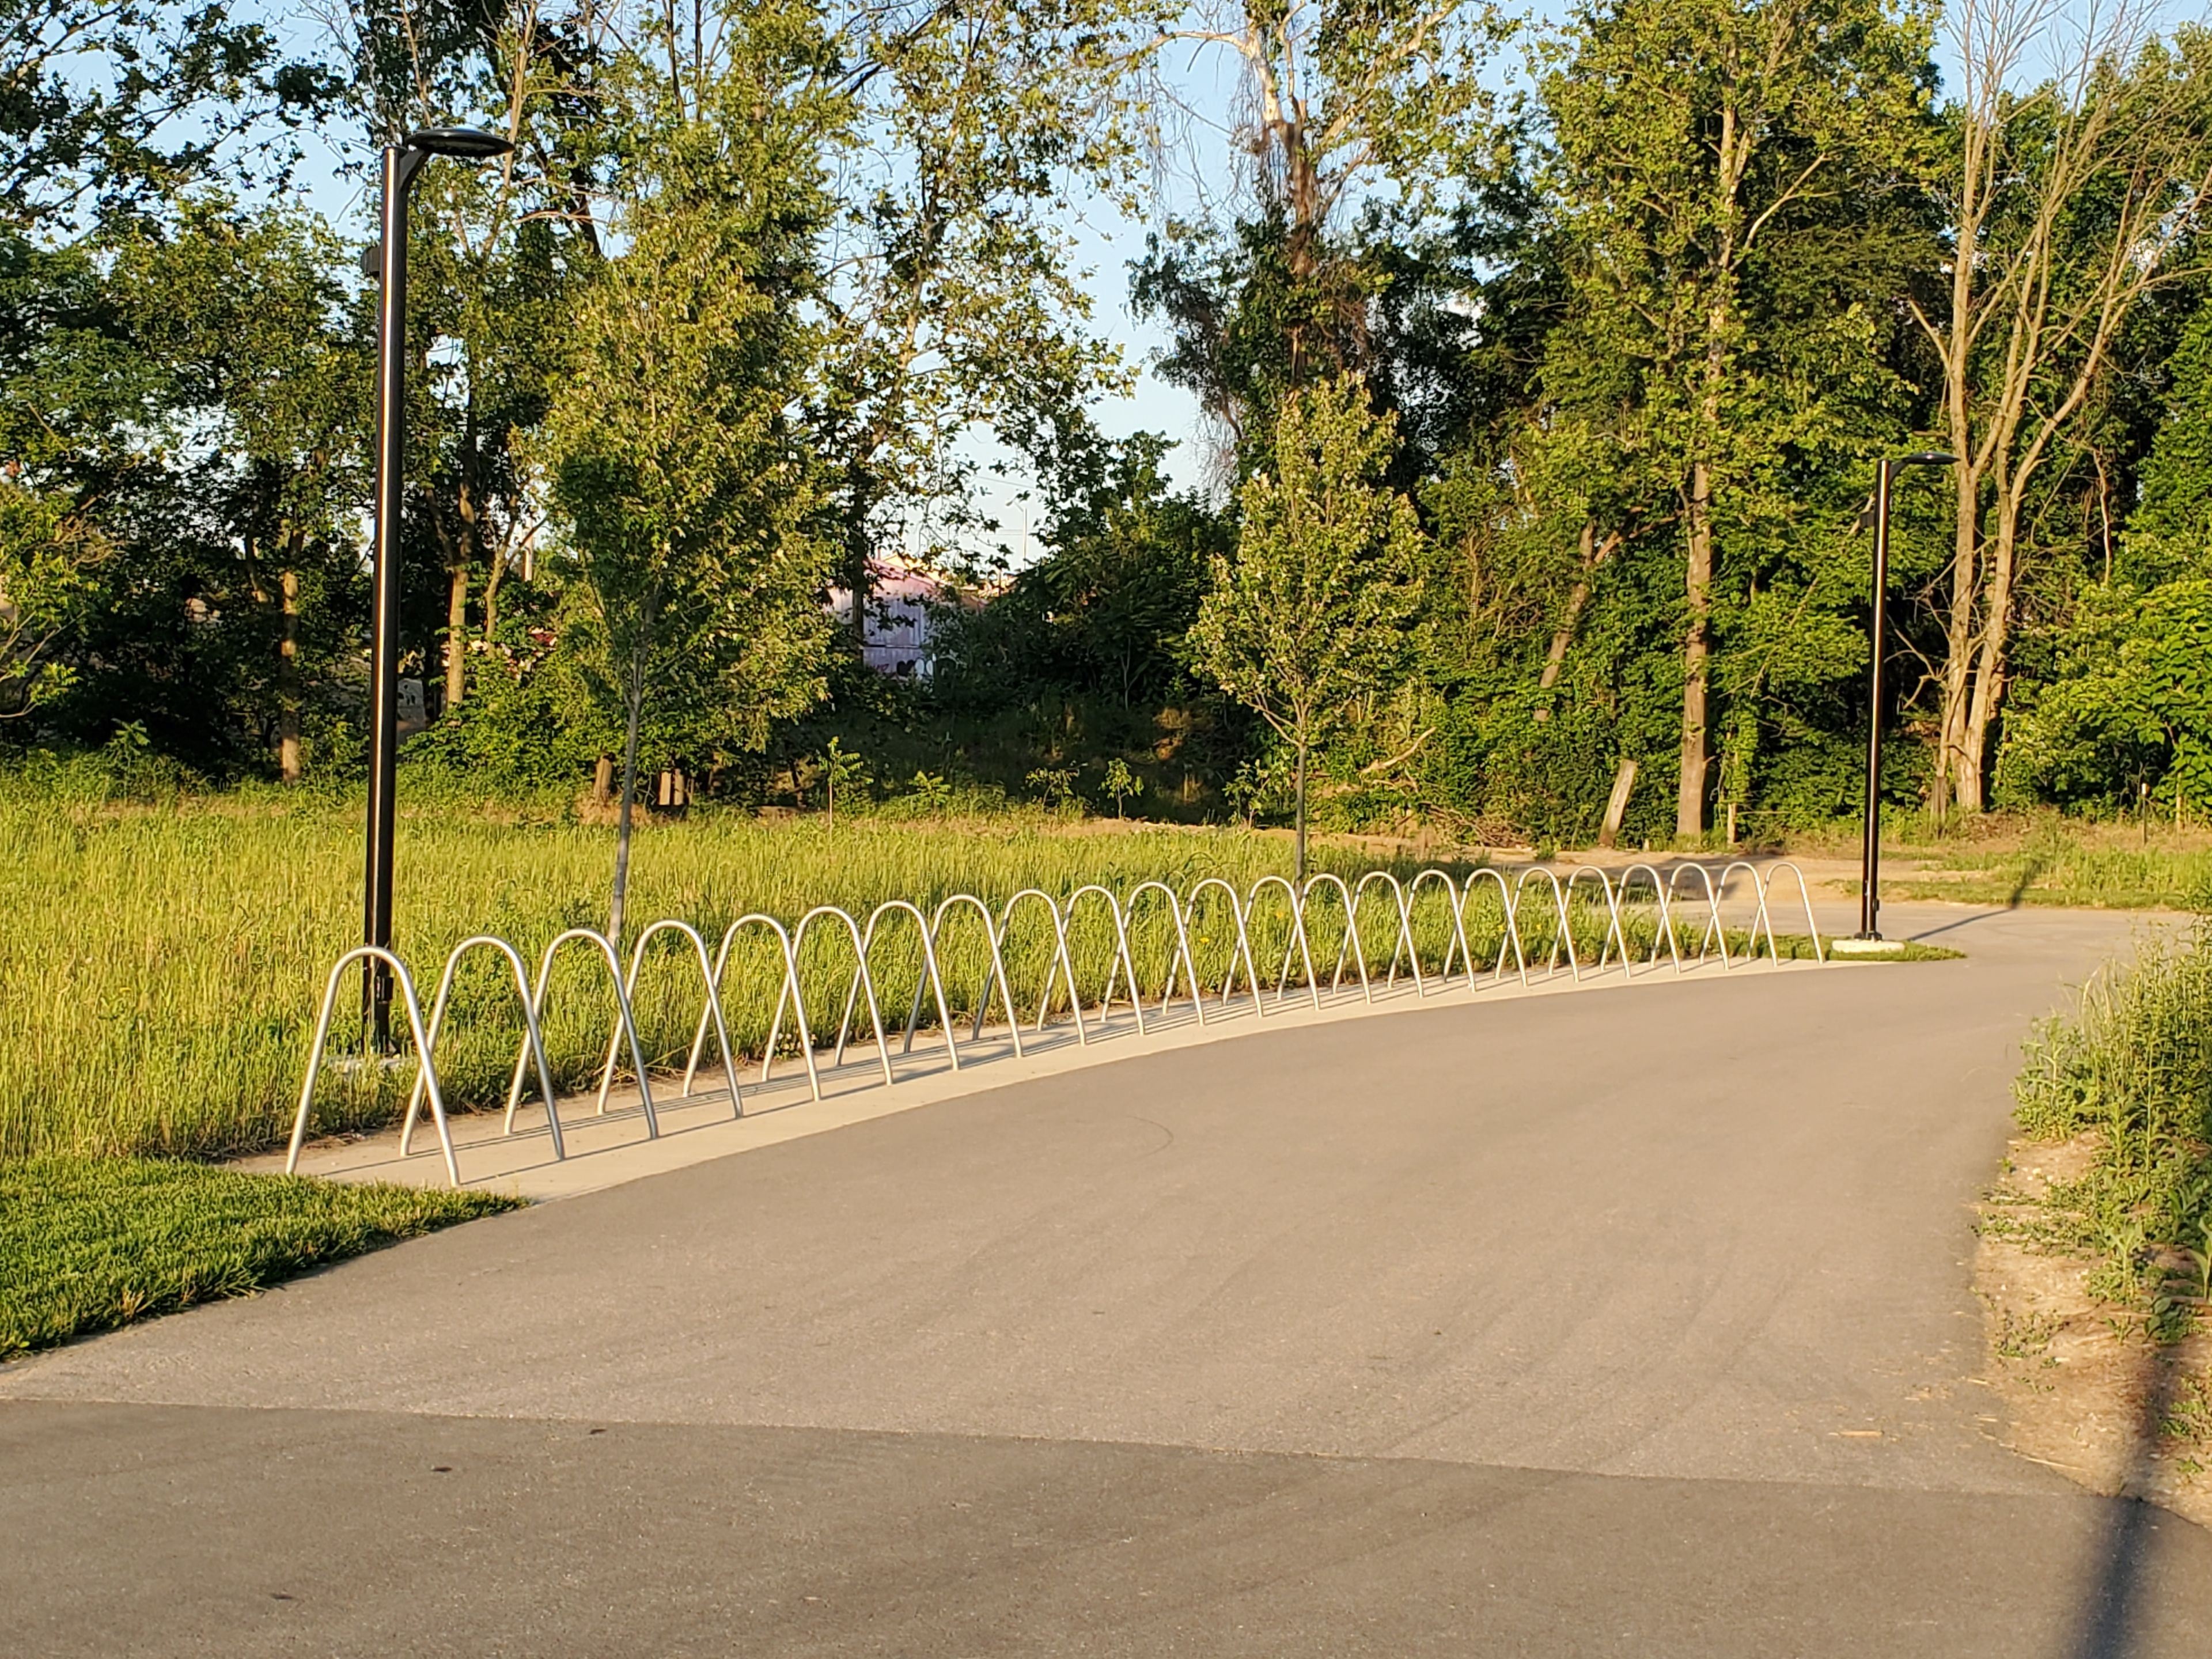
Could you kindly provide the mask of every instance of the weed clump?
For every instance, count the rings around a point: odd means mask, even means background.
[[[2085,988],[2074,1013],[2042,1021],[2028,1042],[2026,1064],[2015,1081],[2016,1118],[2028,1136],[2050,1142],[2094,1133],[2097,1153],[2081,1176],[2054,1185],[2033,1228],[2039,1243],[2095,1256],[2089,1289],[2101,1297],[2137,1306],[2164,1336],[2178,1335],[2190,1318],[2190,1304],[2212,1291],[2212,930],[2202,922],[2185,939],[2153,939],[2129,963],[2107,968]]]

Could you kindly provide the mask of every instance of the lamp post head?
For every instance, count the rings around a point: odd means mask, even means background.
[[[1923,452],[1912,453],[1900,458],[1893,465],[1947,465],[1957,464],[1958,457],[1947,453]]]
[[[510,152],[514,146],[504,137],[477,129],[453,127],[421,128],[407,135],[400,147],[428,154],[479,161],[490,160]]]

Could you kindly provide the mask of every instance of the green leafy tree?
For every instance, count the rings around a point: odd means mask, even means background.
[[[866,787],[870,774],[865,757],[844,748],[841,739],[833,736],[820,758],[820,769],[824,786],[827,811],[827,828],[834,835],[836,801],[840,788],[848,791]]]
[[[236,16],[240,8],[211,0],[0,0],[0,234],[29,235],[159,217],[192,187],[248,172],[281,179],[292,158],[288,129],[321,108],[337,91],[327,72],[310,64],[286,61],[267,26]]]
[[[2077,449],[2103,384],[2115,374],[2130,315],[2151,296],[2194,276],[2203,211],[2212,187],[2212,31],[2191,23],[2162,44],[2140,33],[2148,15],[2127,7],[2098,14],[2059,45],[2051,78],[2023,86],[2039,64],[2051,61],[2051,9],[2034,0],[1958,0],[1946,13],[1963,78],[1935,185],[1951,243],[1939,290],[1916,316],[1941,364],[1942,433],[1956,456],[1951,555],[1940,599],[1939,730],[1931,805],[1979,811],[1990,749],[2012,673],[2013,640],[2039,546],[2031,532],[2037,506]]]
[[[1141,798],[1145,787],[1143,779],[1133,772],[1123,757],[1115,757],[1109,761],[1102,784],[1103,790],[1115,804],[1117,820],[1124,816],[1124,802],[1128,799]]]
[[[1307,784],[1313,747],[1353,700],[1389,690],[1405,663],[1424,538],[1412,505],[1381,483],[1394,444],[1394,422],[1372,414],[1361,381],[1346,375],[1294,392],[1283,402],[1267,465],[1254,472],[1240,493],[1242,530],[1235,558],[1215,556],[1212,583],[1189,638],[1194,663],[1228,693],[1261,714],[1293,750],[1296,872],[1303,881],[1306,866]]]
[[[603,71],[626,60],[621,45],[653,30],[653,8],[589,6],[552,16],[528,0],[387,0],[334,14],[337,53],[352,70],[349,97],[357,119],[375,141],[416,126],[468,123],[506,135],[515,149],[488,167],[432,167],[417,178],[410,196],[409,493],[403,537],[410,574],[408,617],[443,616],[443,630],[410,628],[409,646],[422,639],[426,670],[442,665],[444,708],[456,710],[469,695],[469,664],[496,653],[505,584],[532,571],[544,518],[542,481],[528,459],[532,436],[544,416],[575,296],[601,258],[602,194],[614,177],[622,132],[619,89],[599,85]]]
[[[2112,810],[2130,805],[2139,787],[2147,785],[2170,806],[2180,802],[2200,812],[2212,808],[2212,580],[2191,575],[2161,584],[2147,593],[2124,583],[2090,586],[2063,637],[2052,678],[2027,689],[1999,757],[1996,778],[2000,792],[2015,799],[2048,799]]]
[[[88,243],[0,259],[0,447],[1,583],[13,605],[10,679],[43,702],[37,724],[48,737],[98,744],[119,723],[137,722],[161,750],[218,773],[273,752],[286,775],[299,775],[303,712],[331,714],[336,666],[354,631],[344,605],[359,583],[355,520],[362,497],[368,359],[340,281],[338,243],[318,222],[204,195],[177,205],[169,222],[124,225]]]
[[[941,775],[918,769],[910,781],[908,799],[917,803],[918,809],[926,815],[936,816],[950,809],[955,792],[947,780]]]
[[[1678,836],[1702,834],[1711,765],[1717,617],[1734,596],[1723,587],[1724,532],[1765,514],[1757,497],[1793,448],[1812,441],[1834,413],[1818,361],[1808,375],[1762,347],[1778,319],[1763,301],[1787,283],[1790,255],[1815,247],[1846,203],[1856,212],[1912,160],[1928,73],[1926,28],[1876,0],[1624,0],[1578,11],[1541,88],[1554,133],[1550,184],[1569,245],[1573,317],[1547,374],[1553,394],[1605,415],[1611,445],[1679,527],[1680,574]],[[1867,322],[1847,308],[1827,318],[1801,309],[1787,336],[1832,363],[1868,355]]]
[[[640,57],[617,77],[631,128],[619,198],[622,253],[608,260],[576,317],[575,343],[547,421],[549,471],[575,574],[588,594],[623,726],[623,767],[610,933],[622,932],[640,740],[649,698],[696,736],[704,722],[732,743],[759,748],[772,719],[797,714],[822,695],[825,629],[817,597],[826,572],[820,485],[791,412],[814,344],[799,314],[816,285],[817,240],[829,208],[823,192],[823,146],[840,112],[820,87],[828,48],[805,5],[739,8],[702,0],[696,15],[641,41]]]
[[[1204,589],[1209,553],[1227,546],[1232,526],[1196,491],[1170,491],[1162,467],[1168,443],[1154,434],[1139,433],[1120,445],[1085,444],[1054,480],[1058,499],[1044,537],[1046,555],[1020,570],[987,606],[946,607],[933,626],[933,688],[944,702],[981,712],[1018,703],[1048,691],[1096,699],[1125,714],[1169,696],[1182,672],[1179,649]]]
[[[851,140],[830,246],[823,348],[810,401],[818,447],[836,473],[846,540],[839,580],[854,597],[851,624],[856,646],[868,615],[872,560],[889,552],[960,564],[963,537],[981,527],[971,496],[975,431],[1048,465],[1091,396],[1129,383],[1115,349],[1088,330],[1091,309],[1066,211],[1073,180],[1117,177],[1132,151],[1101,118],[1116,70],[1103,44],[1127,9],[1118,0],[981,0],[956,7],[921,0],[884,5],[847,3],[831,19],[852,102]]]
[[[1129,59],[1139,76],[1156,76],[1170,53],[1229,59],[1243,107],[1234,140],[1231,216],[1177,216],[1152,241],[1133,288],[1139,312],[1161,317],[1175,337],[1162,372],[1194,392],[1234,453],[1267,443],[1277,400],[1310,378],[1360,373],[1378,399],[1401,390],[1384,371],[1384,340],[1413,265],[1407,246],[1464,206],[1463,181],[1486,173],[1494,131],[1486,64],[1511,28],[1497,8],[1465,0],[1291,0],[1279,4],[1226,0],[1177,16],[1135,45]],[[1124,118],[1158,132],[1177,101],[1170,86],[1152,83],[1127,105]]]

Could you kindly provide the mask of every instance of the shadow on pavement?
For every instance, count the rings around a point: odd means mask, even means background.
[[[1907,936],[1910,939],[1916,942],[1924,941],[1941,934],[1978,922],[1988,921],[2004,914],[1996,910],[1984,910],[1968,915],[1942,925],[1921,930]]]
[[[2119,1498],[2108,1507],[2109,1520],[2099,1546],[2076,1637],[2068,1651],[2073,1659],[2124,1659],[2136,1652],[2147,1571],[2156,1544],[2157,1509],[2136,1493],[2148,1489],[2165,1422],[2176,1397],[2179,1369],[2155,1346],[2142,1359],[2144,1389],[2131,1439],[2127,1470]]]

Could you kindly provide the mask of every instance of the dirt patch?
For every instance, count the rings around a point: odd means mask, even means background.
[[[2063,1143],[2012,1142],[2004,1176],[1983,1203],[1973,1284],[1986,1309],[1990,1377],[2011,1418],[2002,1442],[2017,1453],[2059,1470],[2098,1493],[2140,1497],[2212,1527],[2212,1310],[2200,1307],[2194,1332],[2177,1342],[2155,1343],[2142,1315],[2092,1297],[2086,1285],[2094,1262],[2038,1240],[2036,1213],[2053,1183],[2079,1178],[2095,1154],[2097,1136],[2088,1133]]]

